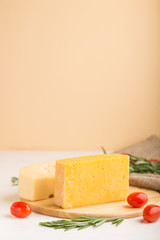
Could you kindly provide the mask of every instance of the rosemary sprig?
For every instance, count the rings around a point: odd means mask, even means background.
[[[98,227],[103,224],[109,222],[117,226],[124,220],[124,217],[116,218],[99,218],[87,216],[81,216],[78,218],[73,218],[69,220],[62,220],[47,222],[40,222],[39,224],[42,226],[50,227],[56,229],[63,229],[66,231],[76,228],[76,229],[81,230],[87,228],[91,226],[94,227]]]
[[[11,180],[13,186],[19,185],[18,184],[18,180],[20,179],[16,177],[12,177]]]
[[[130,158],[130,173],[136,172],[137,173],[153,173],[160,174],[160,163],[158,162],[153,163],[144,158],[137,157],[130,154],[128,154]]]
[[[149,173],[153,173],[160,174],[160,164],[157,160],[155,163],[153,163],[150,161],[144,158],[134,156],[130,154],[126,154],[130,157],[130,162],[129,169],[130,173],[142,173],[140,174]],[[103,148],[105,147],[101,147],[104,154],[107,154],[105,149]]]

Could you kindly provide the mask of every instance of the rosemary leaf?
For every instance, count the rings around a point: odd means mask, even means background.
[[[79,218],[73,218],[72,221],[75,222],[85,222],[89,220],[83,218],[81,218],[83,219]]]
[[[106,219],[104,218],[105,219],[101,219],[98,223],[94,225],[94,227],[98,227],[102,225],[102,224],[106,222]]]
[[[20,180],[16,177],[12,177],[11,180],[13,186],[17,186],[18,184],[18,180]]]
[[[117,221],[116,226],[120,225],[123,221],[125,219],[123,218],[122,218]]]
[[[90,227],[89,223],[88,225],[81,226],[77,229],[80,230]]]
[[[108,154],[107,153],[104,147],[102,145],[101,148],[104,154]]]

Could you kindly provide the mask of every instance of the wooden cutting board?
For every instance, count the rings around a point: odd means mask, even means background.
[[[33,211],[42,214],[55,217],[64,218],[73,218],[78,217],[83,215],[84,216],[104,217],[108,218],[115,217],[119,217],[124,216],[125,218],[129,218],[141,216],[143,208],[134,208],[128,205],[127,201],[123,201],[94,205],[88,206],[70,209],[63,209],[55,205],[54,200],[54,198],[49,198],[49,199],[38,201],[31,202],[23,199],[23,201],[26,201],[31,207]],[[130,193],[139,191],[144,192],[148,195],[149,200],[148,204],[160,204],[160,195],[158,192],[151,190],[131,186],[130,189]]]

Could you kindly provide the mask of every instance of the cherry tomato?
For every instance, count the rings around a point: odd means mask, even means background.
[[[157,221],[160,217],[160,206],[152,204],[148,205],[144,208],[143,213],[143,217],[145,221],[149,222],[153,222]]]
[[[139,208],[143,206],[148,202],[148,198],[147,194],[146,194],[142,192],[134,192],[130,194],[127,199],[128,204],[132,206],[132,207]]]
[[[27,203],[19,201],[20,202],[15,202],[11,205],[10,210],[11,214],[15,216],[16,217],[20,218],[24,218],[30,215],[31,213],[31,208]]]

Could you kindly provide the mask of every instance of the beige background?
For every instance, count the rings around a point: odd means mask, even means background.
[[[160,52],[160,0],[154,0],[67,0],[41,0],[0,0],[0,149],[99,149],[101,144],[108,149],[117,149],[136,142],[143,139],[151,134],[160,134],[160,72],[159,68]]]

